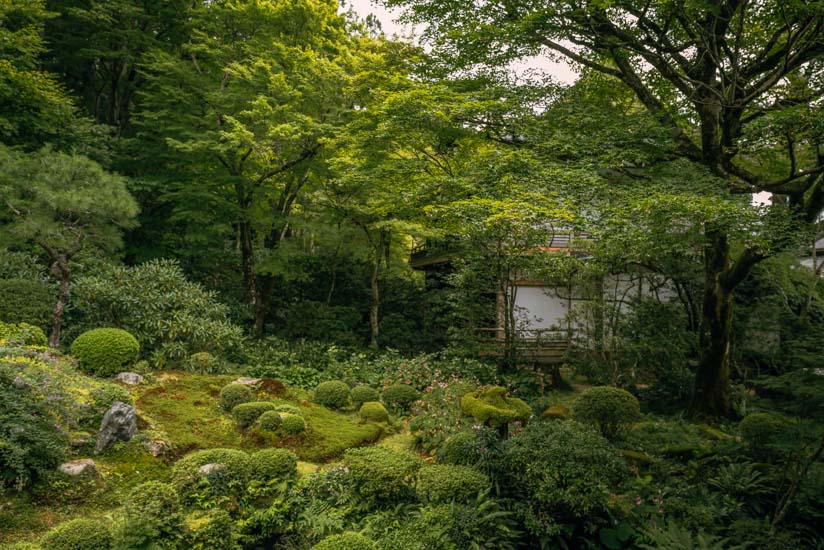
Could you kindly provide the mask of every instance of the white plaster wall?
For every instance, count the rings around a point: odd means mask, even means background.
[[[529,330],[555,328],[566,328],[567,299],[557,295],[553,289],[548,287],[526,286],[518,287],[515,303],[518,328]]]

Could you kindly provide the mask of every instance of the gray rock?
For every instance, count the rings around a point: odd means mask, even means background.
[[[131,406],[118,401],[114,403],[106,413],[103,418],[94,451],[94,454],[99,454],[106,450],[118,441],[130,441],[137,433],[137,417],[135,409]]]
[[[263,380],[260,378],[255,378],[244,377],[236,379],[231,384],[238,384],[242,385],[251,386],[256,385]]]
[[[200,475],[207,477],[217,472],[221,472],[227,469],[226,465],[218,463],[209,463],[201,466],[198,471]]]
[[[165,455],[170,449],[169,443],[163,440],[148,440],[143,443],[144,448],[154,457],[159,457]]]
[[[60,472],[74,478],[96,477],[97,473],[95,462],[91,458],[73,460],[62,464],[57,468]]]
[[[136,385],[140,384],[144,381],[144,377],[139,374],[132,372],[121,372],[115,376],[118,381],[127,385]]]

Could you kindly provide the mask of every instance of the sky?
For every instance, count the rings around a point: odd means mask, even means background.
[[[419,34],[421,29],[416,29],[408,25],[402,25],[396,21],[400,14],[399,10],[389,10],[383,6],[377,5],[370,0],[348,0],[347,2],[362,19],[371,13],[380,21],[385,34],[390,37],[397,35],[401,37],[407,37]],[[554,62],[542,57],[531,57],[510,65],[516,74],[522,74],[528,71],[537,70],[553,76],[558,81],[569,84],[577,79],[576,73],[565,63]]]

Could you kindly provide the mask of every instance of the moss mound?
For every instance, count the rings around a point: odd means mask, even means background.
[[[491,386],[465,395],[461,401],[461,409],[463,413],[491,426],[500,426],[518,420],[524,420],[530,417],[532,411],[528,404],[521,399],[508,397],[506,388],[498,386]]]

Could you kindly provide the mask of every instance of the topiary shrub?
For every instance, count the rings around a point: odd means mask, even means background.
[[[0,279],[0,318],[0,322],[11,323],[27,322],[41,328],[48,328],[51,322],[56,294],[51,286],[39,280],[33,279],[14,278],[10,279]]]
[[[287,449],[275,449],[271,448],[261,450],[251,454],[250,461],[251,475],[252,479],[263,482],[267,482],[271,480],[279,480],[296,476],[297,472],[297,463],[298,459],[294,452]]]
[[[305,420],[302,416],[289,413],[281,413],[281,428],[285,434],[296,435],[302,433],[306,430],[306,424]]]
[[[117,546],[125,548],[146,548],[156,545],[160,547],[172,546],[180,539],[183,521],[177,492],[173,486],[157,481],[150,481],[133,488],[124,503],[124,519],[117,533]]]
[[[502,484],[511,494],[518,495],[519,504],[517,512],[523,517],[524,525],[537,538],[550,541],[559,536],[564,537],[564,544],[556,540],[556,546],[575,546],[576,537],[608,525],[611,517],[609,511],[616,487],[627,475],[626,462],[599,433],[590,427],[572,420],[532,423],[504,443],[500,464],[504,467]]]
[[[239,404],[251,401],[253,398],[253,393],[247,386],[240,384],[230,384],[223,387],[220,392],[220,405],[223,410],[227,412],[230,412]]]
[[[314,394],[314,401],[329,408],[338,409],[345,407],[350,402],[350,390],[348,385],[344,382],[337,380],[320,383],[315,389]]]
[[[319,543],[311,547],[311,550],[376,550],[377,546],[373,541],[357,533],[351,532],[347,532],[341,534],[328,537],[324,539]]]
[[[222,371],[220,362],[210,353],[205,351],[192,354],[184,364],[185,370],[192,372],[204,374],[213,374]]]
[[[739,424],[739,430],[742,437],[754,455],[761,458],[769,457],[774,452],[771,448],[779,438],[787,429],[791,423],[790,419],[780,414],[764,412],[758,412],[747,415]]]
[[[126,367],[136,361],[139,355],[140,349],[138,341],[129,333],[123,330],[114,328],[101,328],[87,331],[75,339],[71,346],[71,352],[78,360],[80,366],[85,372],[101,376],[111,376],[120,372]]]
[[[16,323],[6,323],[0,322],[0,342],[22,346],[47,346],[47,339],[45,333],[38,327],[24,322]]]
[[[420,501],[433,503],[450,501],[465,502],[477,496],[480,492],[490,489],[490,481],[484,474],[468,466],[440,464],[424,467],[419,471],[416,489],[416,493]]]
[[[188,454],[175,463],[172,470],[172,483],[177,491],[182,502],[191,504],[196,494],[198,503],[205,504],[204,496],[216,497],[227,496],[238,496],[244,492],[250,476],[251,464],[249,455],[243,451],[234,449],[222,449],[218,448],[198,451]]]
[[[288,413],[303,416],[302,410],[298,407],[292,405],[286,404],[276,405],[274,410],[278,412]]]
[[[403,499],[411,496],[416,474],[421,465],[421,461],[415,457],[386,448],[377,446],[349,449],[343,454],[343,463],[348,469],[352,480],[357,492],[367,500],[388,501]]]
[[[543,419],[559,419],[561,420],[569,418],[572,412],[566,407],[562,405],[553,405],[544,410],[540,417]]]
[[[211,550],[215,549],[228,550],[234,550],[242,548],[238,541],[238,536],[235,530],[235,523],[227,511],[220,509],[212,509],[204,512],[195,512],[186,518],[185,525],[184,548],[195,550]]]
[[[274,410],[270,410],[263,413],[258,419],[258,426],[260,430],[268,432],[276,432],[282,423],[281,413]]]
[[[581,422],[593,424],[599,428],[602,434],[609,439],[613,439],[621,432],[640,419],[640,408],[638,400],[631,394],[625,390],[609,386],[600,386],[586,389],[576,400],[573,405],[573,417]]]
[[[246,402],[238,405],[233,408],[231,413],[237,424],[244,428],[248,427],[255,423],[262,414],[269,411],[273,411],[275,407],[273,403],[269,402]]]
[[[498,386],[491,386],[464,395],[461,401],[461,409],[464,414],[486,424],[491,427],[505,427],[509,422],[528,419],[531,415],[532,411],[528,404],[521,399],[508,397],[506,388]]]
[[[407,410],[411,404],[419,398],[419,393],[415,388],[410,385],[397,383],[389,386],[383,390],[381,398],[384,403],[391,408],[398,410]]]
[[[104,523],[98,520],[79,518],[59,525],[48,532],[40,542],[41,548],[52,550],[108,550],[112,548],[113,540],[109,527]]]
[[[379,402],[366,402],[361,407],[359,411],[360,420],[372,422],[387,422],[389,418],[388,410]]]
[[[352,400],[358,407],[364,403],[378,401],[380,397],[378,391],[370,386],[360,385],[352,389],[351,393]]]

